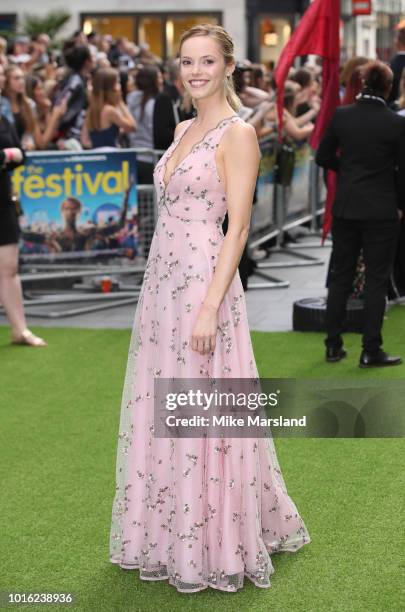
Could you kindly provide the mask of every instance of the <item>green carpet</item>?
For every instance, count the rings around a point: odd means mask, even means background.
[[[115,485],[115,459],[120,401],[129,340],[129,330],[32,329],[50,341],[46,350],[9,346],[9,329],[0,326],[1,483],[1,537],[2,565],[0,591],[37,592],[73,592],[76,599],[74,610],[122,611],[199,610],[297,612],[375,612],[404,610],[404,534],[405,446],[404,439],[276,439],[278,456],[289,491],[308,527],[313,542],[296,553],[281,553],[271,556],[275,571],[270,589],[257,589],[246,578],[245,587],[235,594],[207,590],[196,594],[180,594],[166,582],[141,582],[136,571],[126,571],[108,562],[108,545],[111,511]],[[405,378],[405,366],[371,371],[357,368],[361,340],[356,334],[345,337],[349,358],[337,364],[325,364],[322,334],[254,332],[252,336],[261,377],[319,378],[324,377]],[[405,309],[398,307],[389,311],[384,330],[385,345],[390,352],[404,355]],[[34,609],[69,609],[69,605],[38,606]],[[32,607],[12,606],[20,611]]]

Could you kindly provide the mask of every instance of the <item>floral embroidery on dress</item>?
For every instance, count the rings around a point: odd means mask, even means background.
[[[115,496],[113,502],[110,541],[110,560],[124,569],[139,569],[140,578],[147,580],[166,579],[181,592],[195,592],[209,587],[231,592],[242,588],[246,576],[258,587],[269,587],[273,568],[270,557],[273,552],[297,550],[310,541],[306,527],[287,491],[271,438],[251,439],[196,438],[184,439],[154,438],[154,378],[258,378],[249,329],[243,288],[237,271],[218,312],[218,339],[214,352],[203,356],[190,348],[193,326],[213,276],[224,237],[222,227],[227,207],[226,194],[216,168],[215,155],[222,136],[234,123],[242,121],[236,114],[220,122],[197,142],[164,182],[167,163],[193,120],[189,121],[155,167],[154,179],[158,202],[158,215],[133,324],[122,398],[117,451]]]

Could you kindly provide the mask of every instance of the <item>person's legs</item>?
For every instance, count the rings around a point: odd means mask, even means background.
[[[18,272],[18,244],[9,244],[11,245],[0,246],[0,299],[11,327],[14,336],[19,336],[26,328],[26,322],[24,312],[22,291],[20,279]]]
[[[329,278],[329,284],[326,315],[326,325],[327,337],[325,341],[326,347],[336,349],[342,348],[343,342],[341,336],[346,316],[346,310],[347,300],[351,292],[357,261],[361,246],[361,236],[358,227],[358,222],[334,217],[332,227],[333,252],[331,256],[331,268]]]
[[[46,346],[46,342],[33,334],[27,329],[23,303],[23,298],[20,278],[18,274],[18,244],[4,245],[0,247],[0,301],[3,306],[12,331],[12,337],[16,343],[34,346]]]
[[[396,250],[399,230],[399,221],[370,221],[363,224],[362,231],[363,249],[365,264],[364,314],[363,349],[371,355],[377,354],[383,344],[381,332],[385,310],[387,290]]]

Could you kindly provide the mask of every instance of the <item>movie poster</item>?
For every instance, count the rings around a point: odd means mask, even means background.
[[[123,254],[131,259],[137,254],[138,246],[137,213],[136,154],[129,150],[118,151],[60,152],[28,153],[26,164],[16,169],[12,177],[14,191],[19,199],[23,214],[20,218],[20,226],[22,230],[21,254],[55,254],[74,253],[78,256],[91,252],[95,254],[108,251],[111,256]]]

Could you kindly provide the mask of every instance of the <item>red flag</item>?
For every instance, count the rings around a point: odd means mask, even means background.
[[[340,48],[339,32],[340,16],[340,0],[313,0],[283,50],[278,62],[274,75],[277,86],[277,102],[279,133],[279,140],[281,141],[283,118],[284,85],[291,67],[296,57],[311,54],[323,57],[322,70],[322,102],[315,126],[309,141],[312,148],[317,148],[320,142],[325,128],[330,121],[339,103],[339,70]],[[322,243],[330,228],[330,210],[336,191],[336,180],[329,176],[327,201],[329,205],[329,213],[325,214],[324,229]]]
[[[322,92],[322,103],[313,134],[311,135],[310,144],[316,149],[326,125],[331,118],[339,102],[339,70],[340,48],[339,34],[340,12],[340,0],[314,0],[306,11],[287,44],[284,48],[278,62],[274,75],[277,86],[277,102],[279,121],[279,134],[281,133],[283,116],[284,85],[291,67],[296,57],[311,54],[323,57]]]

